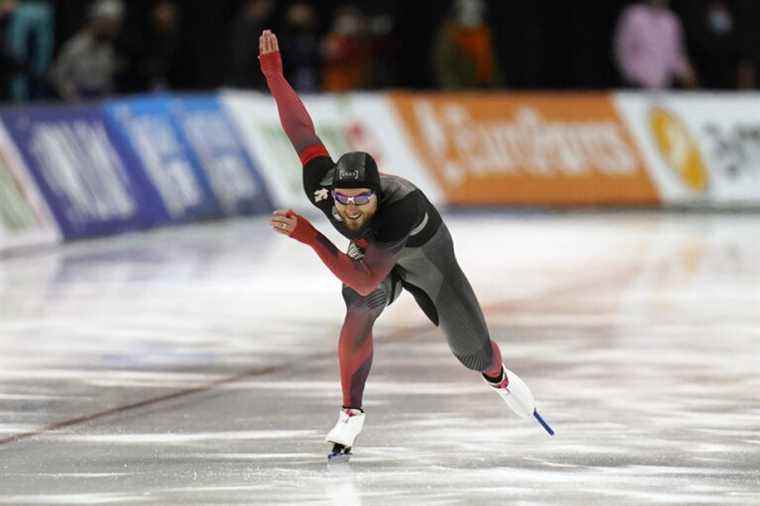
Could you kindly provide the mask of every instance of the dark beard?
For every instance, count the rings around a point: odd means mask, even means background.
[[[346,226],[344,221],[341,227],[343,235],[350,239],[359,239],[363,238],[369,234],[371,230],[367,221],[362,226],[357,229],[352,229]]]

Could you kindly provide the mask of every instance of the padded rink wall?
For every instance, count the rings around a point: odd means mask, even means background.
[[[757,208],[760,204],[760,94],[677,94],[601,93],[563,94],[509,93],[468,94],[392,92],[387,93],[306,96],[305,101],[321,137],[332,154],[358,149],[373,153],[382,171],[404,176],[418,184],[435,203],[466,206],[499,205],[572,206],[686,206],[698,208]],[[264,94],[227,91],[214,94],[141,96],[84,105],[0,109],[0,251],[55,242],[238,215],[265,213],[278,206],[302,209],[309,204],[302,193],[299,161],[281,130],[272,98]]]

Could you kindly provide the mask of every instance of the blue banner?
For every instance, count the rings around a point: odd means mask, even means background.
[[[209,179],[175,125],[170,115],[168,98],[163,96],[151,96],[112,101],[104,103],[104,112],[112,128],[112,134],[131,149],[134,159],[130,163],[140,167],[159,194],[171,222],[184,222],[222,216],[222,208],[213,191]]]
[[[216,96],[206,95],[172,97],[169,102],[169,110],[173,121],[201,167],[205,170],[210,182],[215,196],[225,215],[253,214],[269,212],[274,208],[260,170],[245,148],[239,131],[236,125],[227,114],[222,102]]]
[[[131,166],[129,149],[112,137],[99,106],[69,106],[65,107],[34,107],[3,110],[0,114],[11,137],[21,153],[35,181],[67,239],[102,235],[148,227],[166,221],[167,217],[155,188],[141,171]]]
[[[151,95],[83,106],[35,107],[0,110],[0,115],[58,223],[65,239],[96,236],[172,223],[181,223],[218,217],[269,212],[274,208],[265,183],[255,162],[244,147],[240,133],[219,99],[213,95]]]

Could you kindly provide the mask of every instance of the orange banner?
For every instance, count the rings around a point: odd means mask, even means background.
[[[647,172],[638,150],[627,128],[615,109],[611,96],[604,94],[526,94],[522,93],[474,94],[465,93],[431,94],[393,93],[391,99],[411,141],[412,147],[431,170],[452,204],[535,204],[558,205],[589,204],[659,204],[658,193]]]

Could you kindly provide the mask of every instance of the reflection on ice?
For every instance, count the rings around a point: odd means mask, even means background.
[[[460,260],[483,304],[493,337],[500,341],[507,362],[530,384],[541,409],[562,432],[550,440],[534,422],[518,419],[451,356],[440,332],[428,323],[408,296],[402,296],[378,322],[372,375],[367,388],[367,423],[348,466],[327,466],[324,438],[340,400],[335,345],[344,308],[338,284],[308,249],[270,234],[264,221],[237,221],[74,244],[36,256],[0,259],[0,440],[17,432],[44,431],[37,436],[0,445],[0,504],[290,504],[383,506],[387,504],[708,504],[741,505],[759,503],[760,435],[759,409],[760,303],[760,215],[620,214],[504,215],[448,216]]]

